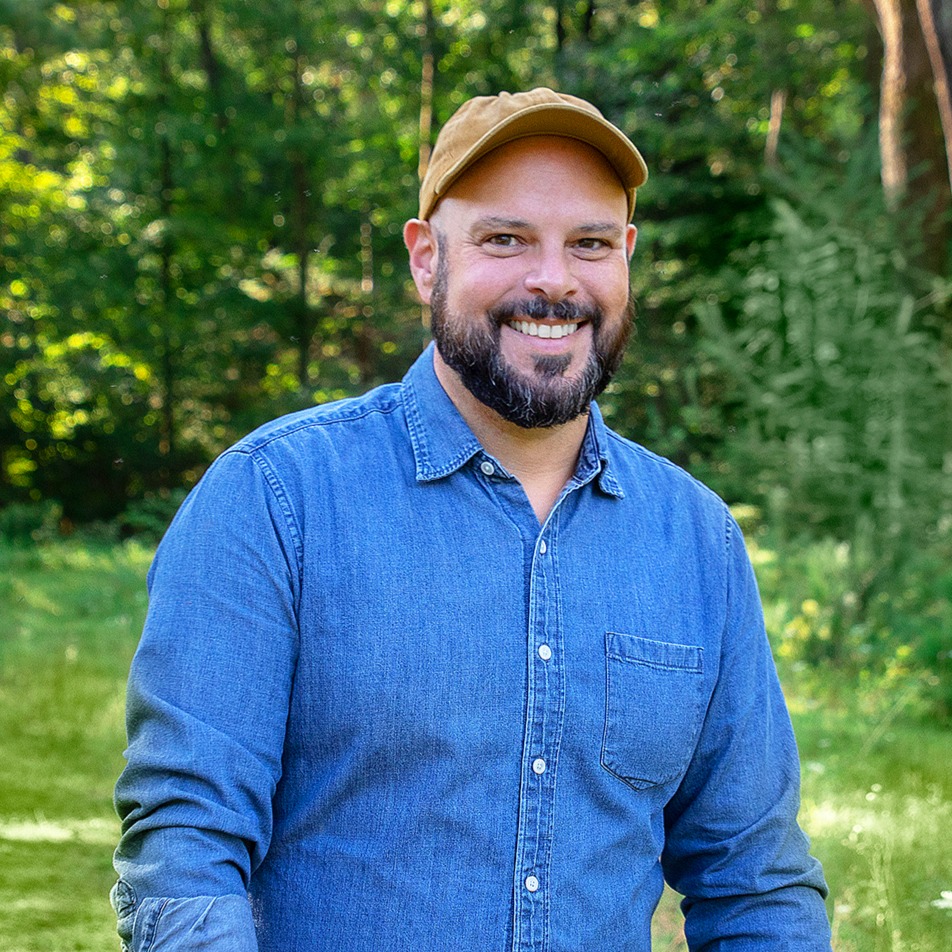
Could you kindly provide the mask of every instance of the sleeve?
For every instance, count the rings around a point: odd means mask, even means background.
[[[300,545],[289,503],[275,478],[250,454],[232,450],[215,462],[183,505],[160,546],[149,574],[150,605],[142,638],[132,664],[127,695],[127,765],[116,785],[115,802],[123,833],[114,860],[119,879],[112,894],[124,950],[253,952],[257,947],[247,892],[250,878],[268,850],[272,829],[272,798],[279,779],[293,672],[297,657]]]
[[[830,952],[830,932],[824,901],[828,891],[818,862],[809,855],[809,842],[797,824],[799,804],[799,760],[792,729],[767,640],[759,594],[738,526],[727,517],[727,605],[717,680],[691,766],[665,811],[666,843],[661,860],[667,881],[684,897],[685,933],[691,952]]]

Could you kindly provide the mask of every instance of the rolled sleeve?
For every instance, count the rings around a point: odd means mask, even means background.
[[[242,952],[258,952],[249,903],[245,897],[235,896],[197,897],[174,899],[153,897],[137,902],[129,896],[129,887],[121,881],[114,887],[111,897],[117,915],[123,952]]]
[[[294,524],[279,485],[250,454],[231,451],[215,463],[185,503],[163,541],[150,572],[150,605],[145,629],[131,669],[127,702],[128,762],[116,786],[115,804],[124,828],[114,861],[120,880],[112,895],[124,944],[131,950],[254,950],[256,943],[247,894],[249,879],[268,851],[272,827],[272,798],[279,779],[291,684],[297,653],[297,595],[299,560]]]
[[[728,587],[726,617],[718,678],[691,766],[665,813],[667,836],[662,861],[667,880],[684,896],[685,934],[693,952],[720,950],[787,950],[801,952],[830,952],[830,932],[824,904],[827,889],[819,863],[808,854],[809,843],[796,821],[799,804],[799,762],[794,736],[767,641],[758,591],[739,529],[730,519],[727,526]]]

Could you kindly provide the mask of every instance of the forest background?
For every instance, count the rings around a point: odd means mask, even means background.
[[[544,84],[587,97],[633,138],[648,160],[652,176],[639,195],[633,285],[638,304],[636,339],[621,371],[600,402],[615,428],[686,467],[739,509],[752,540],[766,532],[773,551],[802,539],[827,546],[779,647],[807,663],[833,662],[876,674],[915,672],[924,710],[952,717],[949,611],[952,522],[952,214],[952,0],[724,0],[508,2],[237,0],[0,0],[0,529],[6,537],[64,533],[91,523],[120,536],[159,531],[215,454],[267,418],[399,379],[429,338],[406,268],[400,227],[415,212],[418,177],[436,127],[468,96]]]
[[[845,689],[882,733],[896,720],[952,723],[952,0],[580,0],[576,2],[314,0],[0,0],[0,545],[54,547],[66,536],[106,544],[154,544],[186,492],[217,453],[265,419],[400,378],[430,336],[406,269],[400,227],[415,211],[419,172],[436,129],[471,95],[547,85],[588,98],[635,140],[652,175],[638,197],[639,239],[632,270],[638,328],[624,366],[599,403],[614,428],[684,466],[726,498],[743,524],[766,597],[770,632],[787,687],[832,705]]]

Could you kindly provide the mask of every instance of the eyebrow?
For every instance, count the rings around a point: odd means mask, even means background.
[[[531,228],[531,224],[526,220],[496,216],[486,216],[477,220],[473,224],[474,230],[489,229],[496,229],[494,228],[519,230]]]
[[[533,228],[532,224],[528,220],[499,216],[484,216],[473,223],[473,230],[494,229],[504,229],[523,230]],[[586,235],[611,235],[619,238],[625,231],[616,222],[608,221],[597,221],[579,225],[575,230]]]
[[[608,221],[602,222],[593,222],[579,226],[578,230],[590,234],[606,234],[620,236],[624,233],[624,229],[615,222]]]

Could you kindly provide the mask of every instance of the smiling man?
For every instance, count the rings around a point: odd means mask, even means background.
[[[628,197],[614,168],[602,153],[583,141],[562,136],[523,134],[479,158],[456,177],[428,220],[413,219],[404,227],[412,273],[423,300],[431,305],[435,372],[441,384],[488,451],[499,456],[522,485],[540,520],[544,520],[575,466],[587,425],[589,405],[607,384],[620,363],[631,326],[628,264],[635,245],[636,228],[629,222]],[[643,182],[646,174],[633,147],[628,157],[636,182]],[[529,107],[514,116],[539,121],[540,113]],[[454,121],[465,124],[468,112],[464,106]],[[495,102],[509,106],[513,100],[503,97]]]
[[[443,127],[421,187],[419,215],[404,227],[413,279],[431,309],[434,342],[398,385],[278,420],[245,438],[216,461],[181,508],[150,571],[150,612],[129,681],[129,760],[115,794],[123,825],[113,899],[125,948],[140,952],[413,952],[533,950],[540,952],[650,952],[650,919],[666,878],[682,895],[691,950],[830,952],[823,877],[796,822],[799,779],[795,744],[767,645],[757,591],[738,528],[720,500],[678,468],[607,429],[594,401],[618,367],[631,326],[628,267],[635,246],[634,197],[648,175],[638,149],[590,104],[546,89],[472,99]]]

